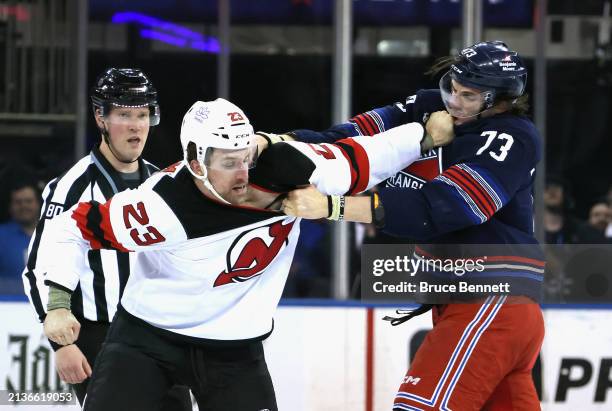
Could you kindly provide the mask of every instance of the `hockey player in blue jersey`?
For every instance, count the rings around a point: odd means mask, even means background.
[[[533,123],[525,116],[527,71],[518,54],[499,41],[479,43],[465,49],[458,55],[440,61],[432,70],[443,73],[438,90],[422,90],[400,103],[368,111],[323,132],[297,130],[291,133],[296,139],[329,143],[349,136],[372,135],[408,122],[425,121],[432,112],[446,109],[450,115],[448,121],[455,131],[455,139],[450,145],[428,151],[420,159],[381,184],[376,195],[358,197],[324,196],[311,187],[292,191],[284,202],[285,214],[308,218],[329,218],[377,224],[386,233],[418,242],[416,253],[424,258],[469,257],[483,256],[480,244],[498,244],[497,252],[489,253],[480,278],[492,282],[508,282],[512,295],[463,294],[449,297],[467,299],[467,303],[433,304],[433,328],[418,351],[400,387],[394,403],[394,410],[481,410],[530,410],[541,409],[531,376],[531,370],[541,346],[544,334],[543,318],[538,303],[545,264],[533,233],[533,189],[536,165],[540,159],[541,151],[538,133]]]

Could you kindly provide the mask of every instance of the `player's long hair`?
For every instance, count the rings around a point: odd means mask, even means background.
[[[529,110],[529,95],[526,93],[517,98],[501,95],[496,97],[495,102],[496,104],[500,102],[506,102],[510,103],[510,109],[508,110],[511,114],[518,115],[526,115]],[[434,63],[425,73],[433,78],[442,75],[448,71],[451,65],[459,61],[458,56],[447,56],[437,59]]]

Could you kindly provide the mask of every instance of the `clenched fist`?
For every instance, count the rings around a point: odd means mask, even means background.
[[[44,324],[44,333],[49,339],[60,345],[68,345],[74,343],[78,337],[80,329],[80,324],[73,315],[70,310],[63,308],[48,311]]]
[[[446,111],[439,111],[431,114],[426,124],[426,132],[432,137],[433,143],[433,147],[437,147],[449,144],[454,139],[454,124],[453,117]]]
[[[287,215],[306,218],[307,219],[316,219],[328,217],[329,211],[327,196],[318,191],[313,185],[307,187],[294,190],[288,193],[288,197],[283,200],[282,208],[283,212]]]

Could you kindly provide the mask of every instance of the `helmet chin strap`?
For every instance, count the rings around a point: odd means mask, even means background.
[[[133,160],[129,161],[124,160],[119,158],[115,152],[115,151],[111,142],[110,137],[105,125],[104,126],[104,127],[100,129],[104,140],[107,145],[108,146],[111,153],[116,160],[124,164],[131,164],[139,160],[140,156]]]
[[[478,112],[479,113],[473,115],[460,117],[455,118],[470,119],[474,118],[472,119],[480,120],[482,117],[483,113],[485,113],[492,108],[493,108],[493,104],[489,105],[485,103],[483,103],[482,110]],[[453,114],[449,112],[449,114],[451,114],[452,115]],[[448,108],[447,111],[448,113]]]
[[[187,163],[187,167],[189,171],[194,177],[203,182],[204,186],[219,200],[223,203],[232,205],[231,203],[223,198],[214,188],[208,179],[207,176],[206,166],[200,161],[198,161],[205,175],[199,175],[194,172],[191,167],[189,163]]]

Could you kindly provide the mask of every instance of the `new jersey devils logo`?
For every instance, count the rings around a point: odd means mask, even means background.
[[[226,257],[227,263],[227,267],[216,279],[214,283],[214,287],[237,282],[243,282],[251,279],[261,274],[288,243],[288,236],[296,220],[284,225],[282,220],[267,226],[260,227],[245,232],[238,236],[229,249]]]

